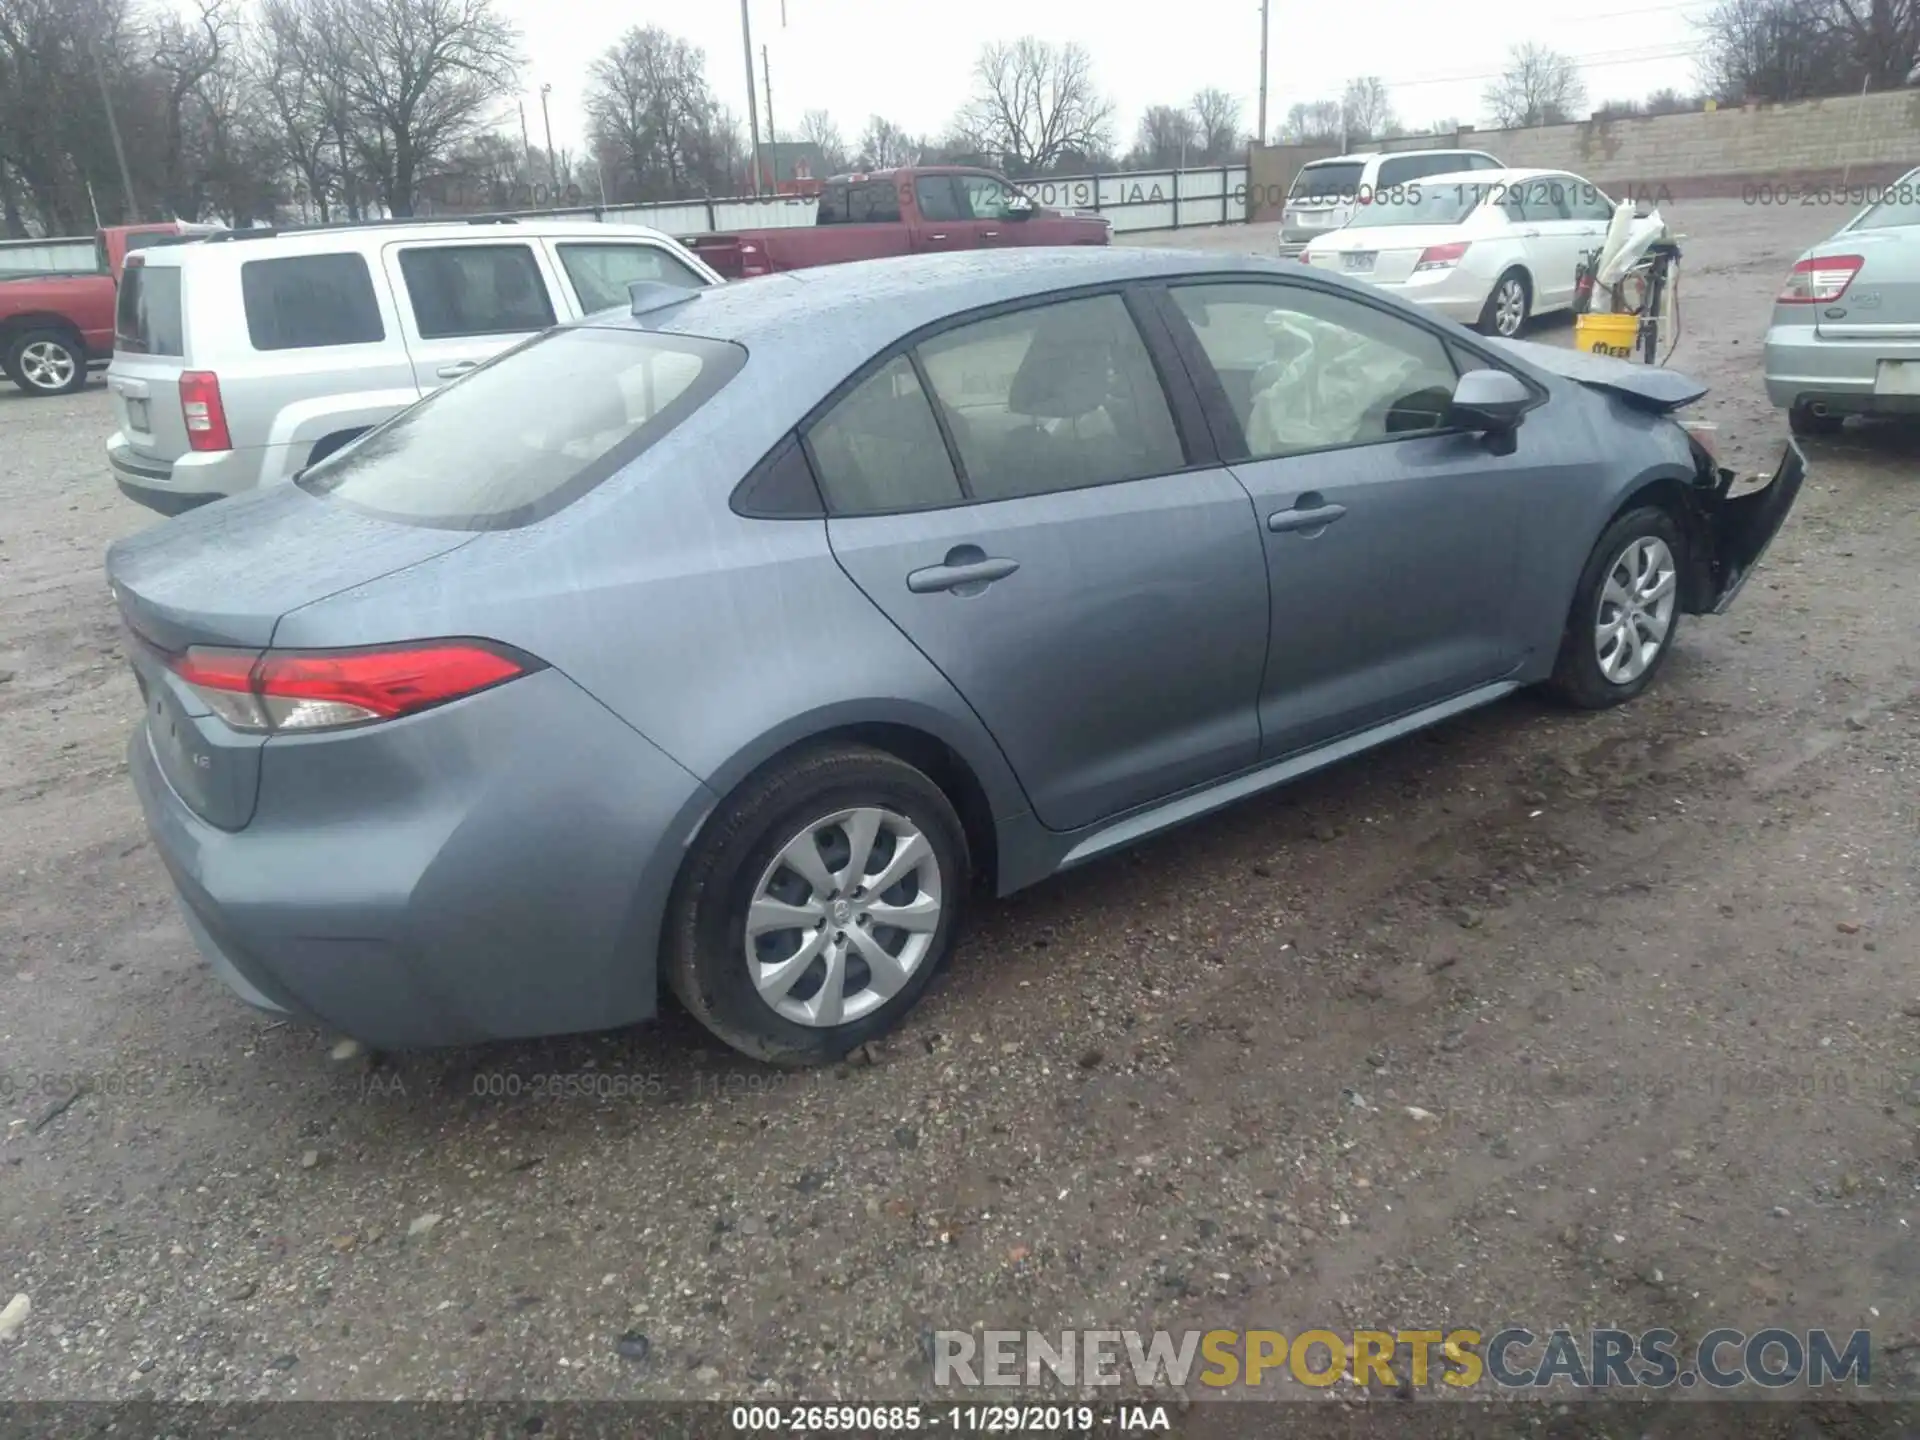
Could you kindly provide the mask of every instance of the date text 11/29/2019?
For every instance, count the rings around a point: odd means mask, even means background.
[[[833,1433],[872,1434],[936,1432],[1018,1435],[1059,1435],[1166,1432],[1173,1428],[1165,1405],[1122,1404],[1107,1406],[1065,1405],[973,1404],[940,1407],[915,1404],[869,1405],[817,1404],[776,1405],[735,1405],[729,1414],[730,1429],[744,1433]]]

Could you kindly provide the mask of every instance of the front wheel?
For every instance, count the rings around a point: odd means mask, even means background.
[[[72,337],[58,330],[43,329],[30,331],[19,336],[6,351],[4,370],[18,387],[30,395],[47,396],[77,391],[86,384],[87,368],[84,347]]]
[[[1685,541],[1670,512],[1648,505],[1629,512],[1610,524],[1594,547],[1578,583],[1550,685],[1565,701],[1584,709],[1603,709],[1630,701],[1648,687],[1669,652],[1680,622],[1679,588],[1685,557]]]
[[[952,947],[971,869],[965,832],[946,795],[926,775],[890,754],[858,746],[837,746],[804,755],[750,782],[718,811],[686,864],[670,910],[663,957],[668,985],[691,1013],[724,1042],[754,1058],[787,1066],[833,1061],[889,1029],[915,1004]]]
[[[1476,327],[1484,334],[1506,338],[1517,337],[1525,325],[1530,311],[1530,288],[1525,273],[1516,268],[1507,271],[1497,280],[1484,305]]]

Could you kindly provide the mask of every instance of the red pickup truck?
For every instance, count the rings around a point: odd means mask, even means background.
[[[852,261],[927,252],[1018,246],[1108,245],[1112,224],[1103,218],[1065,214],[1040,207],[1001,176],[988,171],[958,166],[937,166],[835,177],[823,183],[813,225],[680,237],[681,241],[723,276],[733,279]]]
[[[30,396],[49,396],[79,389],[85,384],[89,367],[107,365],[113,352],[118,277],[128,253],[161,238],[218,227],[165,223],[110,227],[96,233],[96,270],[88,272],[49,272],[0,280],[0,372]]]

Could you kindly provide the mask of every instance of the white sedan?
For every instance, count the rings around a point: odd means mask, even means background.
[[[1502,169],[1436,175],[1374,194],[1350,224],[1314,242],[1299,258],[1310,265],[1367,280],[1410,301],[1494,335],[1515,337],[1532,315],[1571,307],[1580,258],[1602,246],[1616,203],[1591,182],[1566,172],[1537,169]]]

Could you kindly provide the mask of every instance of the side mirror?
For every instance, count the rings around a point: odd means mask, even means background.
[[[1007,218],[1013,220],[1023,220],[1031,217],[1037,208],[1035,202],[1027,195],[1016,193],[1007,203],[1005,209]]]
[[[1535,396],[1522,381],[1504,370],[1478,369],[1469,371],[1460,376],[1451,398],[1446,417],[1447,424],[1483,433],[1506,434],[1519,427],[1525,413],[1535,405]]]

